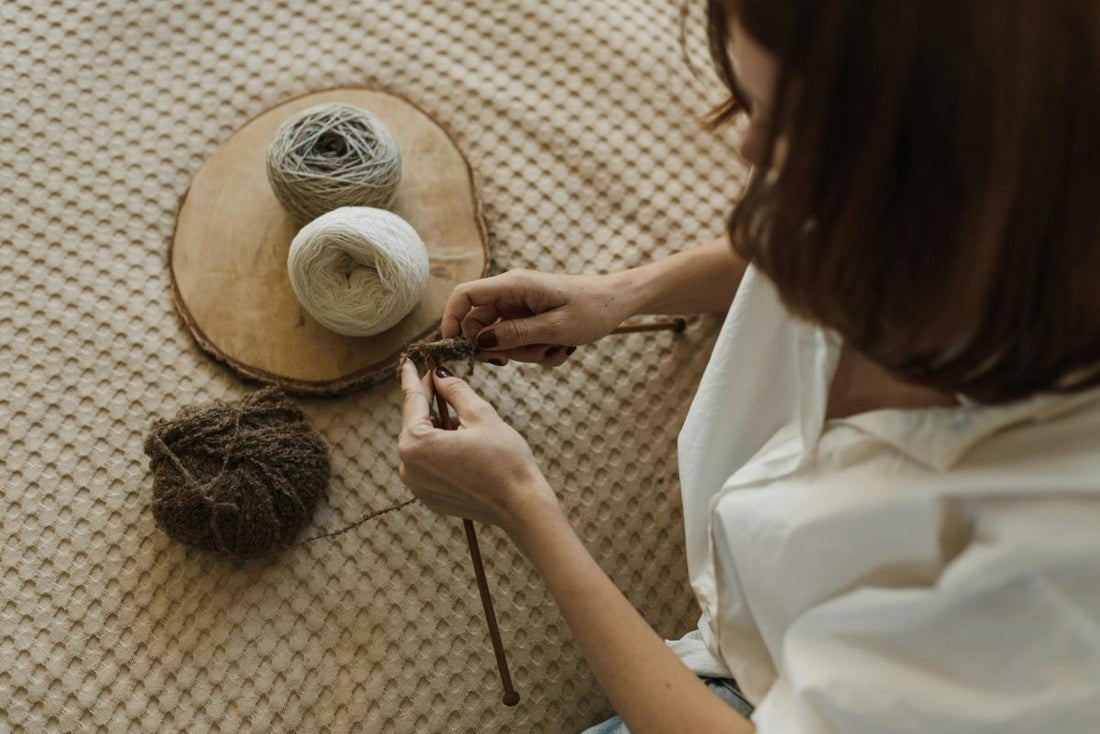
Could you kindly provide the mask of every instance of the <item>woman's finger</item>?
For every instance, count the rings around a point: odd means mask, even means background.
[[[559,346],[548,348],[544,353],[544,358],[538,363],[547,367],[554,367],[559,366],[567,360],[571,354],[575,351],[575,347],[570,347]]]
[[[508,363],[509,359],[508,353],[496,351],[480,351],[475,353],[475,359],[481,362],[493,364],[495,366],[503,366]]]
[[[454,407],[456,413],[460,416],[472,416],[489,412],[496,413],[491,406],[478,395],[474,391],[466,382],[447,371],[443,375],[440,370],[433,370],[431,374],[435,382],[435,388],[445,401]]]
[[[474,338],[482,329],[494,323],[501,318],[502,314],[500,310],[494,305],[483,305],[472,308],[465,316],[462,320],[461,326],[462,334],[467,337]]]
[[[407,359],[401,368],[401,379],[403,398],[403,427],[407,430],[420,430],[431,426],[429,400],[414,363]]]
[[[505,273],[487,278],[463,283],[455,287],[445,305],[440,328],[443,338],[452,338],[458,336],[461,331],[462,320],[470,310],[476,307],[489,305],[504,309],[525,303],[523,281],[513,273]]]
[[[535,364],[540,364],[550,358],[561,349],[554,350],[555,344],[529,344],[529,346],[505,350],[504,353],[509,360],[514,360],[517,362],[529,362]]]
[[[429,411],[430,413],[434,405],[435,388],[431,376],[430,371],[427,371],[420,379],[421,384],[429,407]]]

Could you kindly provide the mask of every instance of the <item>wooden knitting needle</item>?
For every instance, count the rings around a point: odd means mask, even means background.
[[[686,330],[686,319],[682,317],[677,317],[671,320],[657,321],[648,323],[628,324],[621,325],[612,330],[609,334],[619,334],[656,331],[665,330],[671,330],[678,333]]]
[[[513,687],[493,607],[473,522],[464,518],[463,523],[478,586],[504,692],[502,698],[503,703],[508,706],[516,706],[521,698]],[[446,402],[437,391],[435,398],[441,429],[453,431],[454,427],[451,421]],[[436,370],[439,362],[430,355],[426,361],[430,370]]]

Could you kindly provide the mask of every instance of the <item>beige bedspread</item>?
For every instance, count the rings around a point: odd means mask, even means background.
[[[501,706],[499,683],[460,523],[413,505],[348,533],[261,561],[230,561],[172,544],[155,526],[150,513],[151,478],[141,444],[150,421],[192,403],[235,398],[253,388],[207,357],[188,335],[170,302],[166,252],[179,199],[206,156],[248,118],[288,97],[329,86],[364,84],[400,91],[449,127],[475,169],[497,266],[594,273],[627,267],[715,236],[744,175],[727,138],[702,132],[694,120],[721,94],[707,71],[699,19],[689,25],[689,48],[704,77],[695,79],[680,56],[677,0],[615,1],[185,2],[7,0],[0,9],[0,451],[4,527],[0,608],[0,731],[573,732],[612,713],[540,581],[498,530],[481,528],[482,548],[520,705]],[[529,441],[585,543],[660,635],[678,638],[698,618],[684,566],[675,438],[716,334],[717,317],[694,321],[686,334],[621,335],[579,350],[565,367],[552,371],[523,366],[480,369],[472,382]],[[395,475],[400,391],[389,381],[349,397],[298,401],[333,449],[335,478],[309,532],[331,529],[410,496]]]

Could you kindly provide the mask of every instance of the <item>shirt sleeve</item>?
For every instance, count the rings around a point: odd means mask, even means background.
[[[971,538],[930,587],[860,587],[806,610],[784,633],[777,680],[759,704],[752,718],[760,734],[858,734],[967,732],[1096,734],[1100,725],[1100,500],[1080,497],[1000,498],[974,504]]]

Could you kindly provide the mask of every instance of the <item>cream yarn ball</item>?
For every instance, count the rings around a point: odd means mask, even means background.
[[[413,227],[398,215],[383,209],[368,207],[342,207],[325,213],[303,227],[291,242],[287,264],[290,283],[300,303],[311,316],[328,329],[346,336],[371,336],[391,328],[415,308],[426,291],[429,279],[429,260],[425,245]]]

